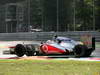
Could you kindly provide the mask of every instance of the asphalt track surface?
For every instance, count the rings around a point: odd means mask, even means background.
[[[93,60],[100,61],[100,47],[97,47],[95,51],[92,53],[90,57],[84,58],[74,58],[74,56],[68,55],[59,55],[55,56],[57,55],[54,55],[50,56],[52,55],[48,56],[37,56],[29,57],[29,58],[34,59],[40,59],[38,60],[45,59],[55,59],[60,60],[58,59],[63,60],[68,60],[66,59],[71,60],[91,60],[95,61]],[[21,59],[15,55],[11,55],[7,54],[9,55],[4,55],[3,52],[5,50],[9,50],[9,48],[7,47],[11,46],[15,46],[17,44],[24,44],[22,43],[27,44],[38,44],[41,42],[37,41],[0,41],[1,45],[0,43],[0,59]],[[27,56],[23,56],[25,57],[20,57],[26,59]],[[27,58],[27,59],[28,59],[28,58]]]

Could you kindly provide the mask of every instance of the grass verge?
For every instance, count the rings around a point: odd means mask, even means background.
[[[64,60],[61,61],[57,60],[0,60],[0,75],[100,75],[100,62],[88,61],[80,61]]]

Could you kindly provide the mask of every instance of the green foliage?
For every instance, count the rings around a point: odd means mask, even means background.
[[[99,30],[100,28],[100,21],[99,23],[100,15],[100,1],[98,0],[31,0],[30,1],[30,24],[34,27],[32,28],[41,28],[45,31],[57,31],[57,25],[59,31],[63,31],[74,30],[74,22],[75,24],[75,30],[79,31],[84,30],[93,30],[93,24],[97,25],[96,26],[96,30]],[[58,1],[58,10],[57,7],[57,1]],[[57,23],[57,17],[58,19],[58,26]],[[26,0],[28,1],[29,1],[29,0]],[[94,20],[96,21],[93,21]]]
[[[83,0],[79,1],[77,0],[76,3],[76,25],[79,24],[80,24],[79,30],[92,30],[93,20],[94,16],[93,18],[93,4],[92,0]]]
[[[95,12],[96,10],[95,14],[96,18],[95,16],[96,20],[96,29],[99,30],[100,30],[100,0],[95,0],[95,6],[96,4],[95,8]]]
[[[40,28],[41,26],[41,21],[42,17],[41,19],[42,12],[40,11],[42,11],[41,7],[40,0],[30,0],[30,6],[29,4],[30,8],[30,23],[32,24],[29,24],[33,26],[33,28]]]
[[[74,25],[76,31],[80,30],[78,31],[85,30],[93,30],[93,26],[95,23],[96,30],[100,30],[100,21],[99,23],[100,17],[100,0],[6,0],[1,0],[0,3],[1,6],[6,4],[13,3],[22,3],[24,12],[24,16],[23,29],[25,29],[24,26],[25,26],[27,30],[29,24],[35,28],[41,28],[45,31],[57,31],[57,25],[58,27],[58,31],[65,31],[72,30],[70,31],[74,30]],[[58,8],[57,5],[57,1],[58,1]],[[58,21],[57,23],[57,19],[58,17]],[[58,22],[58,26],[57,24]]]

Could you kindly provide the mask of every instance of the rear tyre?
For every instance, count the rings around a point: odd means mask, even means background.
[[[16,44],[15,50],[14,48],[15,53],[18,57],[22,57],[25,53],[26,48],[23,46],[25,45],[19,44],[17,46]]]
[[[93,51],[93,49],[91,48],[89,49],[88,49],[85,55],[87,57],[89,57]]]
[[[76,57],[85,57],[86,56],[86,52],[88,49],[89,48],[85,45],[76,45],[73,51],[74,51],[75,58]]]

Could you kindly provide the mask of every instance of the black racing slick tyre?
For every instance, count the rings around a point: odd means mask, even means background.
[[[28,45],[26,45],[26,55],[29,56],[33,56],[37,55],[37,53],[35,49],[35,46],[30,44]]]
[[[15,53],[18,57],[22,57],[25,53],[26,48],[23,46],[25,45],[19,44],[17,46],[16,44],[15,50],[14,48]]]
[[[93,50],[92,48],[91,48],[87,50],[85,56],[88,57],[92,54]]]
[[[74,51],[75,58],[76,57],[85,57],[86,56],[86,52],[88,49],[89,48],[85,45],[76,45],[73,51]]]

